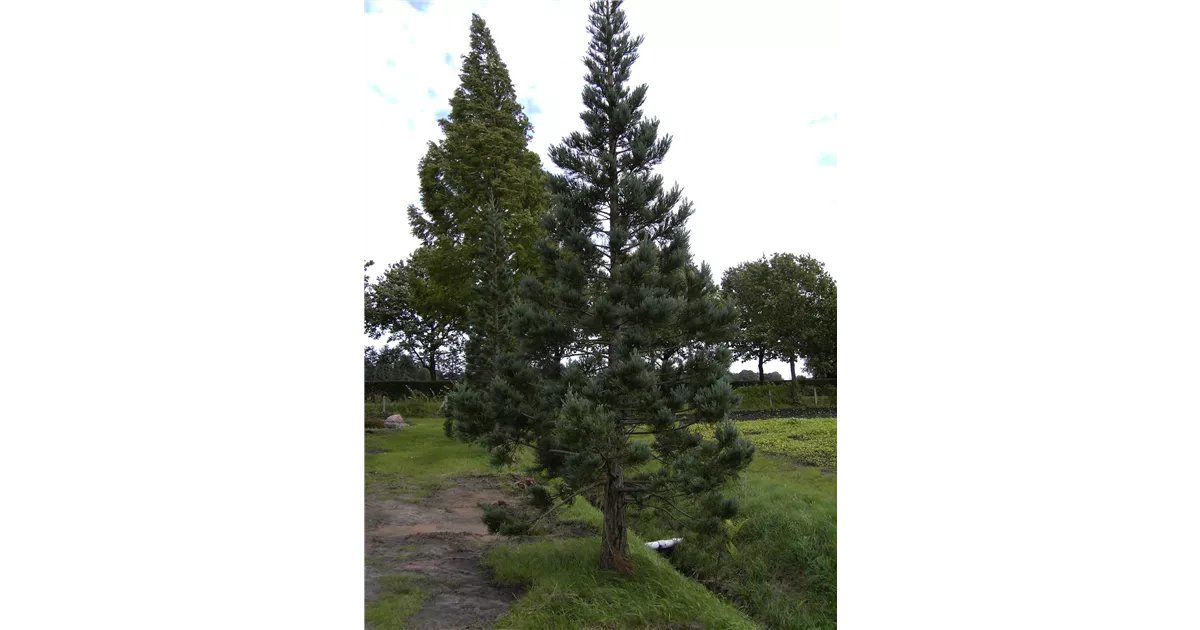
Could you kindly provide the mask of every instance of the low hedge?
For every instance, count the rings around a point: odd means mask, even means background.
[[[798,377],[796,380],[797,385],[801,387],[808,387],[810,392],[812,387],[825,388],[836,388],[837,382],[837,378],[808,378]],[[731,381],[731,387],[736,388],[755,386],[769,386],[790,387],[791,380],[775,381],[762,381],[755,380],[751,381]]]

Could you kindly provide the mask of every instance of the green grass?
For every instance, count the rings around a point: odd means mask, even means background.
[[[654,628],[685,627],[694,622],[705,628],[757,628],[747,617],[712,594],[701,585],[681,575],[666,560],[644,546],[643,541],[630,534],[630,555],[637,569],[633,577],[599,569],[600,538],[596,537],[563,539],[498,547],[486,557],[485,564],[500,582],[527,584],[529,589],[498,622],[495,627],[537,630],[592,628]]]
[[[755,421],[745,421],[737,423],[740,433],[754,443],[759,453],[767,453],[787,456],[802,464],[836,470],[837,460],[837,430],[836,418],[805,419],[790,418]],[[706,425],[697,425],[697,432],[711,440],[713,428]]]
[[[407,619],[418,611],[428,594],[418,585],[424,580],[419,576],[405,574],[401,575],[384,576],[381,580],[383,587],[383,593],[379,600],[371,604],[366,611],[366,620],[377,630],[403,630],[406,626]]]
[[[444,435],[441,418],[418,418],[406,421],[414,424],[401,430],[365,434],[366,455],[365,466],[367,491],[382,496],[392,496],[402,493],[425,495],[444,484],[449,477],[490,472],[487,453],[483,449],[448,438]],[[372,450],[385,452],[372,454]]]
[[[810,420],[788,419],[738,423],[742,433],[757,445],[760,451],[746,473],[728,486],[728,492],[739,498],[740,510],[734,522],[746,521],[733,539],[735,553],[730,553],[719,539],[703,540],[692,537],[677,549],[671,560],[682,572],[704,583],[766,627],[782,629],[836,628],[836,477],[806,464],[836,466],[836,420]],[[680,534],[668,524],[645,515],[633,519],[634,526],[646,537],[665,538]],[[799,453],[800,457],[782,456],[771,452]],[[793,435],[809,438],[800,441],[788,439]],[[797,451],[795,443],[809,445]]]

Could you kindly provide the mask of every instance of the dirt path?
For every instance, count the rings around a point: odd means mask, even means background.
[[[494,586],[480,562],[486,550],[496,543],[498,537],[488,534],[479,504],[513,499],[503,492],[499,480],[490,476],[470,476],[455,479],[425,498],[388,500],[368,496],[366,502],[366,599],[368,604],[378,599],[381,591],[380,578],[387,575],[417,574],[426,578],[420,586],[430,594],[417,614],[409,618],[407,627],[417,630],[490,628],[518,595],[517,591]]]

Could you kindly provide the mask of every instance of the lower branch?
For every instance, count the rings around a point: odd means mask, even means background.
[[[590,485],[580,489],[535,519],[527,526],[530,528],[543,518],[554,512],[566,504],[579,495],[599,485],[603,481],[597,481]]]

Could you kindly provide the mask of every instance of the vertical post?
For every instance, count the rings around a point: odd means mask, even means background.
[[[768,390],[769,409],[773,409],[773,406],[772,391],[770,386],[768,386]]]
[[[818,402],[817,397],[817,389],[815,386],[813,390],[814,392],[814,407],[817,406]]]

